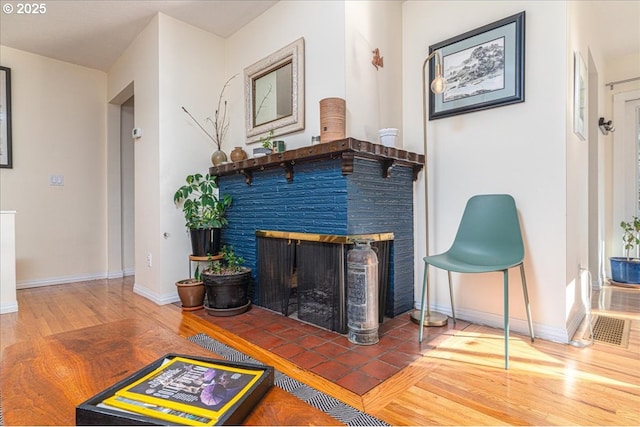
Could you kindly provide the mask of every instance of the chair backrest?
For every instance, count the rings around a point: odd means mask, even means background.
[[[516,265],[523,261],[524,255],[524,247],[515,202],[512,196],[504,194],[476,195],[468,201],[453,244],[449,252],[455,256],[477,265],[496,266]]]

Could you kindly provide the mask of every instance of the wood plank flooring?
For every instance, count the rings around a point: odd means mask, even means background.
[[[594,294],[593,304],[594,312],[632,319],[629,345],[626,349],[598,343],[581,348],[537,339],[532,345],[526,337],[514,334],[510,338],[511,370],[503,370],[503,352],[502,331],[473,325],[446,339],[439,341],[436,348],[363,396],[357,396],[314,374],[299,368],[249,342],[236,340],[235,336],[191,314],[184,313],[175,305],[159,306],[133,293],[133,278],[102,280],[28,289],[18,291],[19,312],[0,315],[0,343],[2,350],[16,342],[34,340],[53,334],[126,319],[148,318],[184,337],[203,332],[255,357],[308,384],[364,410],[394,425],[640,425],[640,290],[608,287]]]

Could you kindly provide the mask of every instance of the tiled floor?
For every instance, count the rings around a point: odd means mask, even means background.
[[[462,330],[470,324],[459,320],[455,326],[450,318],[447,326],[434,328],[425,328],[423,344],[417,344],[418,325],[410,320],[408,313],[384,321],[379,330],[380,342],[374,345],[363,346],[350,343],[346,336],[333,332],[254,306],[247,312],[233,317],[217,317],[209,315],[205,310],[196,311],[195,314],[259,346],[283,357],[301,367],[309,370],[357,394],[361,395],[389,378],[443,340],[453,334],[454,330]]]

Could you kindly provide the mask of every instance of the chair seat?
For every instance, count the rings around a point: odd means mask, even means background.
[[[441,254],[424,257],[423,259],[425,263],[444,270],[462,273],[475,273],[492,272],[505,270],[518,265],[523,261],[520,260],[509,260],[505,263],[504,259],[493,258],[484,254],[473,256],[467,254],[464,260],[449,251]]]

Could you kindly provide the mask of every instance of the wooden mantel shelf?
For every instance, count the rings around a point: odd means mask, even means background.
[[[294,166],[301,163],[322,160],[342,159],[342,175],[347,175],[353,172],[353,158],[359,158],[377,161],[381,163],[383,177],[389,177],[394,166],[412,167],[414,182],[425,163],[424,155],[410,152],[396,148],[350,138],[298,148],[257,158],[252,158],[236,162],[210,167],[209,171],[210,175],[221,176],[236,174],[244,174],[247,185],[251,185],[253,172],[267,169],[282,168],[285,172],[288,181],[293,181]]]

